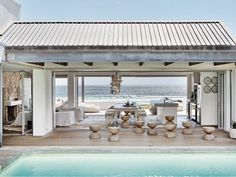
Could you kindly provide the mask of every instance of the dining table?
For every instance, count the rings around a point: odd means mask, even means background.
[[[130,103],[131,104],[123,103],[116,103],[116,104],[112,106],[112,109],[116,110],[115,111],[114,122],[117,123],[117,121],[120,117],[120,113],[123,112],[134,112],[134,117],[137,121],[137,117],[138,109],[140,109],[140,105],[136,104],[138,103],[132,103],[134,104]]]

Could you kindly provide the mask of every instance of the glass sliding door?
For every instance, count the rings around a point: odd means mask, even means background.
[[[33,104],[32,97],[32,74],[30,73],[22,73],[22,114],[18,116],[22,116],[22,135],[24,135],[28,133],[32,133],[33,117],[33,107],[32,102]]]

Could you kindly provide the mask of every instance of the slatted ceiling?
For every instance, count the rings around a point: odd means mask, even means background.
[[[154,47],[163,46],[170,47],[174,46],[179,47],[183,46],[192,47],[203,47],[210,46],[214,47],[218,46],[223,47],[235,46],[236,44],[235,40],[219,22],[63,22],[38,22],[40,23],[32,22],[16,22],[9,27],[2,36],[1,40],[6,46],[13,47],[22,47],[55,46],[53,47],[59,46],[64,47],[68,46],[91,47],[95,46],[102,47],[110,46],[117,47],[127,46],[128,47],[132,46],[143,47]]]

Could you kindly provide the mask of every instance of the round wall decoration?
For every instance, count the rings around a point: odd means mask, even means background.
[[[211,91],[211,87],[209,86],[204,86],[203,91],[204,89],[204,93],[209,94]]]
[[[218,79],[215,75],[211,80],[212,84],[217,85],[218,83]]]
[[[209,85],[211,82],[211,78],[208,76],[204,78],[204,83],[205,85]]]
[[[215,85],[211,88],[212,92],[213,93],[218,93],[218,86]]]

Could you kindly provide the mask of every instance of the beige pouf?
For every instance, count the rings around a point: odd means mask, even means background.
[[[100,128],[101,128],[100,125],[93,125],[89,126],[91,132],[89,136],[90,139],[100,139],[101,137],[101,136],[99,132]]]
[[[214,136],[215,128],[213,127],[203,127],[202,130],[203,130],[205,134],[203,135],[203,139],[209,141],[214,141],[215,139],[215,134]]]
[[[175,138],[176,136],[176,124],[165,124],[166,132],[166,136],[169,138]]]
[[[112,126],[114,122],[115,111],[112,109],[108,109],[105,113],[105,121],[107,126]]]
[[[136,133],[144,133],[145,131],[144,127],[143,129],[144,121],[136,121],[135,124],[136,128],[135,126],[134,131]]]
[[[156,128],[158,124],[157,122],[148,122],[147,125],[149,127],[147,133],[149,135],[157,135],[157,129]]]
[[[182,134],[187,135],[192,135],[192,127],[191,129],[192,125],[192,122],[190,121],[184,121],[186,122],[182,122],[182,124],[184,128],[182,130]]]
[[[129,122],[128,121],[130,117],[129,113],[128,115],[124,115],[121,117],[122,121],[121,126],[123,128],[129,128]]]
[[[119,132],[120,128],[118,127],[108,127],[109,133],[110,131],[110,136],[108,137],[108,141],[113,142],[119,142],[120,140],[119,136]]]

